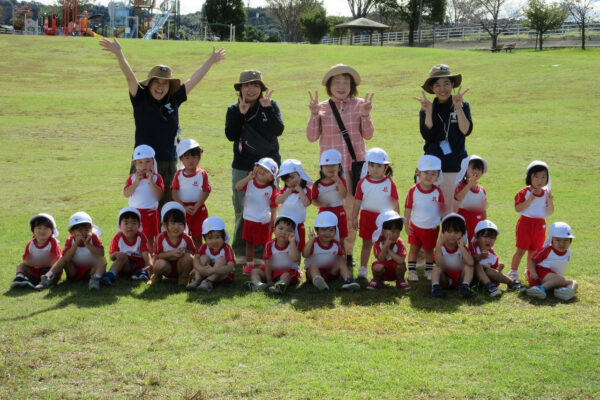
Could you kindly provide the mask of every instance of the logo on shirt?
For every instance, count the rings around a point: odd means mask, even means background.
[[[268,119],[265,113],[264,112],[260,113],[262,114],[262,121],[266,123],[267,121],[268,123]]]
[[[389,191],[387,186],[383,188],[383,192],[386,193],[390,192]]]
[[[193,186],[197,187],[198,185],[199,187],[199,182],[198,181],[194,181],[193,184]]]
[[[168,113],[171,114],[175,111],[172,105],[170,104],[172,103],[167,103],[164,107],[166,110],[167,108]]]
[[[433,196],[432,199],[433,202],[437,202],[438,200],[436,196]]]

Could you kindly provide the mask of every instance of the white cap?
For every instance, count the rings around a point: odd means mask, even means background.
[[[141,215],[139,211],[134,207],[128,206],[129,207],[122,208],[119,213],[118,217],[117,228],[117,232],[121,232],[120,225],[121,216],[124,214],[128,212],[136,214],[138,216],[140,223],[139,229],[137,230],[142,231],[141,222]]]
[[[500,233],[499,230],[495,224],[491,221],[486,219],[479,222],[477,224],[475,228],[475,234],[476,234],[483,230],[488,229],[494,230],[498,234]]]
[[[438,157],[431,155],[424,155],[419,158],[418,163],[417,169],[420,171],[439,171],[438,179],[433,183],[439,186],[443,180],[443,174],[441,166],[441,161]],[[417,176],[417,183],[420,183],[420,180]]]
[[[308,175],[303,169],[302,164],[299,160],[293,159],[288,159],[283,162],[280,167],[278,177],[289,174],[295,172],[299,174],[300,178],[309,183],[312,183],[312,181]]]
[[[383,228],[383,224],[388,221],[392,220],[401,219],[404,225],[404,218],[396,212],[392,210],[387,211],[382,213],[377,217],[376,222],[376,226],[377,228],[372,235],[372,241],[375,242],[379,239],[382,233]]]
[[[72,215],[69,220],[69,230],[74,226],[81,224],[88,223],[92,225],[92,232],[98,236],[101,236],[102,232],[97,226],[93,224],[92,219],[90,215],[83,211],[79,211]]]
[[[225,242],[228,243],[230,239],[230,237],[227,231],[225,226],[225,222],[219,217],[215,216],[207,217],[203,222],[202,227],[202,234],[205,235],[212,231],[225,231]]]
[[[153,158],[153,160],[155,156],[155,152],[151,146],[147,145],[140,145],[136,147],[135,148],[133,154],[132,160],[136,160],[148,158]]]
[[[449,213],[442,218],[441,223],[442,223],[448,219],[452,217],[457,217],[461,219],[462,221],[466,223],[466,222],[463,216],[457,213],[451,212],[453,213]]]
[[[317,228],[333,227],[333,226],[337,227],[338,223],[338,219],[336,215],[333,213],[329,211],[323,211],[318,214],[315,219],[314,227]]]
[[[567,223],[563,222],[555,222],[550,226],[548,230],[548,234],[549,238],[566,238],[573,239],[576,237],[572,233],[571,227]]]
[[[193,139],[185,139],[178,144],[176,148],[177,156],[180,157],[188,151],[195,148],[199,148],[200,146],[198,142]]]
[[[59,232],[58,232],[56,223],[54,219],[50,214],[44,213],[39,213],[32,217],[29,222],[30,222],[31,229],[33,232],[33,221],[38,218],[45,218],[49,220],[51,222],[52,226],[52,232],[53,230],[52,236],[56,238],[57,237],[59,236]]]
[[[277,164],[272,158],[267,157],[263,158],[262,158],[257,162],[255,164],[265,168],[266,169],[272,174],[274,178],[276,178],[278,173],[278,168]]]
[[[387,154],[383,149],[376,147],[367,151],[365,157],[366,162],[370,162],[380,164],[390,164],[389,158]]]
[[[533,160],[528,166],[526,170],[526,177],[530,170],[530,169],[536,166],[542,166],[546,168],[548,176],[548,180],[546,185],[543,187],[549,189],[547,190],[551,190],[551,182],[550,173],[548,165],[544,162],[539,160]]]
[[[336,165],[341,164],[342,160],[342,156],[340,152],[338,150],[332,149],[328,149],[323,152],[320,157],[320,165]]]
[[[479,156],[475,155],[471,155],[462,159],[461,164],[461,168],[457,176],[456,180],[456,184],[458,185],[466,175],[467,171],[470,161],[475,160],[481,160],[483,164],[483,173],[486,173],[488,169],[488,165],[486,161],[482,158]]]
[[[184,206],[179,203],[174,201],[170,201],[163,205],[163,206],[161,210],[161,222],[164,222],[164,218],[167,212],[171,211],[172,210],[177,210],[181,211],[184,215],[185,217],[186,211],[184,207]]]

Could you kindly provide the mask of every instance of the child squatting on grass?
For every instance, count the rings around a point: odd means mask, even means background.
[[[55,285],[64,270],[68,280],[85,280],[89,279],[89,290],[100,290],[100,281],[106,269],[106,261],[104,257],[104,249],[99,238],[102,232],[92,223],[92,219],[86,212],[80,211],[72,215],[69,220],[69,231],[72,235],[66,240],[62,255],[58,261],[53,265],[47,273],[41,276],[40,282],[35,288],[39,290],[47,289]]]
[[[461,297],[468,298],[472,296],[470,285],[474,275],[473,264],[473,258],[465,246],[466,223],[463,217],[455,213],[449,213],[441,220],[442,231],[435,248],[435,256],[436,264],[433,269],[432,274],[432,296],[439,298],[444,296],[442,287],[449,288],[454,288],[458,287]]]
[[[527,295],[539,299],[545,299],[547,290],[554,289],[553,293],[556,298],[567,301],[573,298],[578,287],[578,283],[574,280],[568,280],[564,278],[564,273],[570,260],[571,252],[569,248],[574,237],[570,226],[564,222],[556,222],[549,227],[548,232],[548,237],[545,242],[543,248],[536,253],[528,263],[527,274],[531,287],[527,291]]]
[[[29,222],[33,237],[27,244],[22,258],[22,262],[17,265],[15,278],[11,284],[10,288],[24,288],[28,287],[33,288],[39,283],[42,275],[47,273],[50,269],[60,258],[62,253],[57,238],[59,234],[53,217],[49,214],[41,213],[32,217]]]

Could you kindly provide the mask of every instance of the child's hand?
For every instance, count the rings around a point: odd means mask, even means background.
[[[482,250],[479,256],[479,260],[483,260],[488,258],[489,257],[489,253],[488,250],[484,250],[483,252]]]
[[[146,176],[145,172],[141,171],[136,171],[135,176],[136,174],[136,180],[139,181],[143,180]]]
[[[185,255],[186,251],[186,249],[184,248],[177,248],[179,249],[175,249],[177,256],[177,257],[181,257]]]
[[[290,233],[288,236],[288,240],[290,244],[295,244],[296,240],[296,236],[295,233]]]
[[[550,202],[551,201],[553,200],[553,196],[550,190],[548,190],[547,194],[547,198]]]
[[[299,185],[297,185],[294,189],[296,192],[301,193],[303,192],[303,190],[301,186]]]
[[[89,245],[91,242],[92,236],[92,232],[88,232],[86,236],[82,238],[85,245]]]
[[[462,239],[463,238],[461,238],[457,240],[457,245],[459,249],[464,250],[465,250],[465,245]]]
[[[312,227],[309,227],[308,234],[309,241],[313,240],[314,241],[316,237],[316,235]]]
[[[476,185],[477,183],[477,177],[474,175],[472,175],[468,180],[467,186],[472,187]]]
[[[145,173],[145,178],[151,180],[153,176],[153,172],[149,171]]]
[[[390,248],[393,246],[394,242],[394,240],[390,238],[386,238],[384,244],[384,246],[386,246]]]
[[[504,269],[505,265],[503,263],[499,263],[498,266],[498,271],[500,272]]]
[[[411,225],[407,223],[405,228],[406,228],[407,235],[413,235],[414,233],[413,234],[413,229]]]
[[[529,275],[532,281],[533,280],[538,280],[539,278],[538,274],[537,273],[534,268],[533,270],[529,270]]]
[[[249,173],[247,177],[251,180],[255,178],[257,174],[257,168],[261,168],[259,166],[255,166],[253,170]]]

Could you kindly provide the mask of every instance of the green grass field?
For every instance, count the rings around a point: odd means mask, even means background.
[[[319,81],[331,65],[342,62],[354,66],[364,78],[358,93],[375,92],[373,114],[376,132],[368,147],[385,147],[394,164],[394,177],[402,198],[412,183],[412,174],[423,148],[418,128],[418,103],[413,100],[432,64],[443,62],[462,74],[475,122],[466,149],[487,159],[491,169],[480,181],[489,194],[489,216],[502,230],[495,249],[507,265],[514,251],[514,195],[524,184],[524,169],[532,159],[542,159],[550,165],[556,211],[547,221],[567,221],[574,230],[573,258],[567,275],[581,282],[577,299],[565,304],[552,299],[536,302],[511,292],[494,301],[481,294],[466,302],[453,292],[441,301],[429,298],[429,285],[421,280],[407,296],[390,287],[376,292],[343,293],[338,287],[323,295],[306,284],[280,298],[243,291],[241,274],[232,287],[219,287],[209,294],[179,292],[170,281],[151,288],[120,279],[115,286],[90,294],[86,284],[63,284],[46,292],[8,290],[29,236],[28,218],[39,212],[49,212],[56,218],[64,245],[69,215],[84,209],[104,231],[102,239],[106,247],[115,233],[117,211],[127,203],[122,193],[132,151],[134,127],[126,84],[114,57],[101,51],[96,39],[7,36],[0,37],[0,166],[3,171],[0,224],[0,399],[57,398],[353,399],[442,398],[597,398],[600,388],[600,308],[597,235],[600,228],[600,153],[597,67],[600,61],[600,50],[518,50],[511,54],[470,51],[263,44],[226,44],[228,60],[214,66],[179,111],[185,137],[196,138],[206,150],[200,165],[208,171],[213,189],[207,203],[210,214],[222,216],[233,229],[230,181],[231,146],[224,136],[225,110],[236,99],[232,86],[242,69],[260,69],[281,108],[286,128],[280,143],[283,158],[299,158],[313,177],[318,172],[318,144],[305,141],[309,89],[326,94]],[[122,41],[124,52],[140,80],[154,64],[167,63],[185,80],[210,53],[210,44],[196,42]],[[309,212],[308,222],[314,219],[314,207]]]

